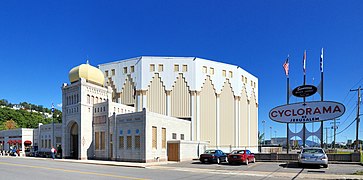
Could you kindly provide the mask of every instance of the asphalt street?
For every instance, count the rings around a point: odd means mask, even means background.
[[[356,176],[350,175],[358,170],[362,170],[363,166],[351,164],[330,164],[328,168],[302,168],[296,167],[293,163],[289,164],[272,162],[259,162],[247,165],[230,165],[224,164],[220,165],[216,164],[201,164],[197,161],[193,161],[160,165],[153,165],[146,168],[128,167],[113,165],[90,164],[69,162],[60,160],[26,158],[6,157],[0,157],[0,161],[1,179],[24,180],[24,179],[41,180],[52,180],[75,179],[79,180],[88,179],[96,180],[111,179],[189,179],[264,179],[353,179],[363,179],[363,176]]]

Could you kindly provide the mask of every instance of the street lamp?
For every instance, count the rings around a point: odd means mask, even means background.
[[[52,102],[52,109],[51,107],[52,117],[52,146],[53,148],[55,144],[54,141],[54,105]]]

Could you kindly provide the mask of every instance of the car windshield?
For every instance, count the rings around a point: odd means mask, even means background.
[[[215,154],[215,150],[207,150],[206,149],[205,154]]]
[[[308,154],[320,154],[324,153],[322,149],[303,149],[303,153]]]
[[[231,154],[244,154],[244,150],[234,150],[236,151],[232,151]]]

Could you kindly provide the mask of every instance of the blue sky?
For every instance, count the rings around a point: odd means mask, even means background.
[[[195,56],[237,65],[245,69],[259,78],[259,120],[260,130],[263,131],[261,121],[266,119],[266,138],[286,136],[286,126],[272,121],[268,118],[268,110],[286,102],[286,79],[281,66],[289,53],[290,56],[290,79],[292,88],[303,83],[302,63],[303,51],[307,50],[307,83],[316,85],[320,82],[319,59],[321,48],[324,47],[324,99],[341,102],[346,106],[346,114],[341,117],[338,132],[348,126],[355,119],[357,94],[348,91],[363,84],[363,22],[363,1],[327,1],[322,0],[290,1],[243,1],[237,0],[225,1],[221,0],[203,1],[98,1],[18,1],[2,0],[0,4],[0,61],[2,66],[0,80],[2,84],[0,90],[0,99],[4,98],[13,103],[25,101],[50,107],[52,102],[61,104],[61,84],[68,81],[68,71],[89,59],[92,66],[121,59],[145,55],[166,56]],[[346,139],[355,139],[355,123],[337,137],[337,141],[346,141]],[[321,99],[317,94],[307,100],[316,100]],[[292,98],[290,102],[300,102],[300,98]],[[360,138],[363,138],[362,128],[360,128]],[[329,122],[325,122],[326,127],[331,126]]]

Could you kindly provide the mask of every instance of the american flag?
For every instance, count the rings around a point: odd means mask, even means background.
[[[320,69],[322,73],[323,71],[323,47],[321,50],[320,63]]]
[[[289,55],[283,65],[284,71],[285,71],[285,75],[288,76],[289,74]]]
[[[303,70],[305,76],[306,73],[306,50],[304,51],[303,60]]]

